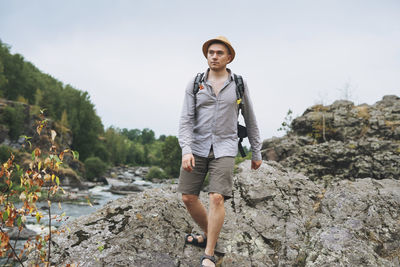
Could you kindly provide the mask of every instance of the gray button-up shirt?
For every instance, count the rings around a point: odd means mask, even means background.
[[[238,150],[238,138],[237,134],[238,110],[236,91],[236,86],[232,72],[228,69],[229,73],[231,74],[216,97],[211,85],[207,80],[209,70],[206,71],[201,82],[202,86],[196,95],[197,99],[196,104],[196,119],[194,115],[194,96],[193,92],[194,82],[193,78],[187,86],[180,120],[179,131],[179,142],[182,149],[182,155],[191,153],[203,157],[207,157],[212,145],[214,154],[216,158],[227,156],[236,157]],[[245,89],[242,99],[243,107],[243,115],[247,129],[249,141],[251,146],[252,156],[252,160],[261,160],[261,140],[246,81],[244,81]]]

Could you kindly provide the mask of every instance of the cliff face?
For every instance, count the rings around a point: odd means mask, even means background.
[[[355,106],[349,101],[339,101],[327,107],[319,106],[308,109],[302,116],[294,120],[291,133],[285,137],[266,140],[264,144],[263,155],[266,160],[258,171],[251,171],[249,161],[240,164],[234,178],[234,197],[226,202],[226,217],[217,248],[218,266],[400,266],[400,218],[399,143],[400,99],[394,96],[387,96],[372,106]],[[176,185],[148,190],[110,203],[95,213],[77,219],[64,227],[65,232],[53,238],[55,247],[53,261],[58,264],[77,263],[83,266],[197,266],[203,251],[195,247],[184,245],[184,235],[190,232],[200,232],[187,213],[176,190]],[[207,195],[203,193],[200,197],[207,202]]]
[[[25,142],[26,139],[19,137],[23,135],[33,138],[30,141],[33,147],[39,147],[47,151],[50,147],[50,141],[48,137],[51,136],[49,132],[44,132],[41,136],[35,135],[36,125],[36,121],[40,119],[37,115],[33,114],[31,106],[23,103],[7,100],[0,98],[0,144],[10,146],[16,149],[20,149]],[[52,129],[57,132],[57,136],[55,140],[59,151],[60,151],[68,147],[72,144],[72,132],[68,129],[51,120],[48,120],[48,131]],[[12,110],[14,114],[10,115],[10,107]],[[14,135],[18,136],[12,137],[14,129]]]
[[[43,128],[42,132],[40,136],[36,133],[37,121],[40,121],[39,115],[35,115],[40,111],[32,112],[32,106],[19,102],[11,101],[0,98],[0,145],[4,145],[13,148],[16,156],[17,163],[27,169],[31,161],[31,155],[29,152],[34,148],[40,148],[43,152],[48,152],[51,146],[51,135],[50,130],[56,131],[57,135],[55,139],[55,145],[59,153],[72,145],[72,134],[71,130],[52,120],[47,120],[47,127]],[[69,169],[61,168],[58,175],[61,179],[62,186],[68,186],[82,188],[84,187],[81,182],[82,178],[73,171]],[[64,161],[71,169],[81,171],[82,169],[82,164],[80,161],[73,159],[71,155],[66,154]],[[31,149],[23,136],[31,137],[30,142],[32,147]]]
[[[315,106],[306,110],[303,115],[293,120],[292,125],[292,131],[284,137],[265,140],[263,144],[263,158],[267,160],[274,160],[279,162],[284,166],[303,173],[314,180],[350,179],[370,177],[376,179],[390,178],[395,179],[400,179],[400,98],[396,96],[386,96],[381,100],[371,106],[365,104],[358,106],[349,101],[337,101],[329,106]]]

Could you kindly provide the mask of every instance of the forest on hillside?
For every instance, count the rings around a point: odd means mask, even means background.
[[[0,41],[0,98],[18,102],[28,104],[33,112],[44,110],[45,116],[56,122],[64,129],[69,129],[72,133],[72,140],[71,149],[79,152],[80,160],[90,169],[98,169],[103,170],[112,165],[127,165],[158,166],[164,169],[166,177],[178,177],[181,157],[181,151],[176,137],[162,135],[157,139],[153,130],[147,128],[143,129],[121,129],[114,127],[104,128],[101,119],[96,113],[95,105],[91,101],[88,93],[61,82],[50,75],[42,72],[30,62],[26,61],[23,56],[17,53],[11,55],[10,46]],[[0,115],[0,125],[7,127],[10,139],[16,139],[25,134],[22,125],[25,119],[22,105],[13,105],[5,108]]]

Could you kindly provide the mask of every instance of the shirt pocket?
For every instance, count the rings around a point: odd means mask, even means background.
[[[200,91],[196,94],[196,107],[197,109],[202,108],[212,107],[215,103],[215,100],[209,94],[205,89],[202,90],[198,90]]]

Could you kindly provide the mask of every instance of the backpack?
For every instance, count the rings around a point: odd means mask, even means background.
[[[239,115],[241,110],[241,112],[243,117],[243,108],[242,97],[244,93],[244,85],[243,78],[239,75],[234,74],[234,79],[236,86],[236,92],[238,108],[238,111]],[[238,146],[241,156],[245,158],[246,154],[242,145],[243,138],[245,138],[248,136],[246,127],[239,124],[239,121],[237,124],[237,131],[239,139]],[[197,100],[196,95],[198,92],[200,88],[201,81],[204,75],[204,73],[198,73],[194,81],[193,93],[194,97],[194,115],[196,118],[196,104]]]

